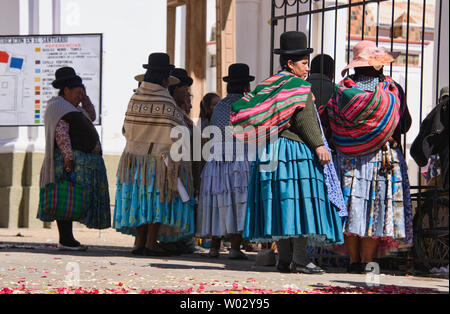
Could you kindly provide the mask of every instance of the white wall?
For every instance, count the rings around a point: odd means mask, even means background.
[[[53,32],[70,34],[81,33],[103,33],[103,55],[102,126],[97,128],[102,138],[102,143],[105,154],[120,154],[126,142],[121,133],[124,115],[129,99],[133,91],[137,86],[134,76],[145,72],[141,65],[147,63],[148,55],[153,52],[166,52],[166,0],[153,1],[143,0],[32,0],[0,0],[0,34],[5,35],[49,34]],[[43,127],[0,127],[0,151],[21,151],[25,150],[44,151]],[[54,13],[54,4],[56,9]]]
[[[250,75],[257,76],[258,68],[258,58],[255,58],[255,49],[258,45],[258,22],[260,2],[256,0],[236,0],[236,63],[244,63],[248,65],[250,69]],[[253,88],[257,83],[253,82],[251,87]],[[227,69],[225,69],[223,73],[227,73]]]
[[[206,58],[206,88],[205,92],[207,93],[212,92],[216,93],[217,89],[216,78],[216,67],[211,67],[211,59],[212,55],[216,55],[216,44],[207,43],[211,41],[211,35],[212,29],[216,23],[216,0],[207,0],[207,18],[206,39],[207,45],[206,49],[207,53]]]
[[[129,99],[137,85],[134,76],[145,72],[141,65],[147,62],[149,54],[153,52],[166,52],[166,1],[130,0],[61,0],[61,33],[103,33],[103,83],[102,106],[103,111],[102,124],[103,149],[106,154],[120,154],[125,144],[121,131],[125,112]]]
[[[0,3],[0,35],[17,35],[20,30],[20,2],[16,0],[2,0]]]
[[[175,42],[175,56],[174,65],[178,68],[185,68],[185,62],[186,40],[186,33],[185,29],[186,21],[186,5],[176,7],[176,19]]]
[[[20,20],[21,16],[28,16],[24,11],[25,8],[22,3],[16,0],[2,0],[0,3],[0,35],[14,35],[21,34],[21,29],[22,31]],[[23,152],[27,150],[27,145],[28,139],[27,135],[28,127],[0,127],[0,153],[6,152],[19,151]],[[22,139],[19,141],[16,139]]]
[[[236,62],[241,63],[245,63],[249,65],[251,75],[255,76],[255,80],[250,84],[253,89],[260,82],[270,75],[270,27],[269,23],[270,15],[270,1],[258,0],[236,0]]]

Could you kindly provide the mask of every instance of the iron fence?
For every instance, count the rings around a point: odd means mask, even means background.
[[[401,55],[396,62],[385,68],[385,73],[402,79],[400,83],[404,90],[409,109],[416,113],[412,115],[417,133],[426,111],[438,103],[440,82],[441,36],[442,0],[272,0],[271,15],[271,49],[270,70],[272,76],[278,69],[273,51],[277,46],[280,33],[287,31],[303,31],[308,37],[309,47],[313,47],[316,53],[329,54],[335,61],[335,73],[339,66],[345,66],[352,58],[352,45],[361,40],[369,39],[374,41],[389,51],[401,51]],[[422,193],[428,190],[422,183],[420,167],[417,172],[417,184],[410,188],[418,190],[416,204],[421,204]],[[408,146],[406,134],[402,138],[404,156],[408,156]],[[431,53],[433,56],[430,67],[430,57]],[[323,70],[323,58],[321,67]]]

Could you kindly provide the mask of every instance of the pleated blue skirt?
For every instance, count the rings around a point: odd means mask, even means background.
[[[306,236],[310,246],[326,246],[344,243],[343,227],[338,208],[330,202],[327,192],[324,176],[323,169],[314,153],[303,143],[281,137],[276,142],[268,144],[263,152],[252,165],[248,187],[248,197],[246,218],[244,228],[243,237],[253,242],[269,242],[291,237]]]
[[[137,167],[133,174],[129,168],[127,170],[133,179],[129,184],[123,183],[117,180],[113,226],[120,233],[137,235],[137,227],[148,224],[155,223],[161,223],[157,240],[167,242],[174,242],[186,236],[193,235],[195,230],[194,215],[194,198],[184,203],[179,196],[169,201],[160,202],[160,191],[155,184],[156,180],[155,159],[150,159],[148,167],[148,185],[143,184],[141,178],[141,170]]]

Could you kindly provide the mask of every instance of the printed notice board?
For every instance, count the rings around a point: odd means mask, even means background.
[[[101,111],[102,61],[102,34],[63,34],[57,35],[5,36],[0,36],[0,126],[38,126],[44,124],[44,117],[47,101],[59,93],[51,84],[55,78],[55,72],[59,67],[68,66],[74,68],[77,74],[81,77],[86,88],[87,93],[95,107],[97,115],[96,124],[100,124]]]

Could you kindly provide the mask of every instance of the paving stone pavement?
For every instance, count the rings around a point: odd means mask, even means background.
[[[90,246],[86,252],[72,252],[58,251],[56,247],[58,237],[56,229],[0,229],[0,287],[15,289],[25,287],[35,292],[47,293],[59,288],[78,286],[85,289],[114,290],[125,289],[130,293],[139,293],[143,290],[148,291],[154,289],[186,290],[194,292],[208,293],[215,291],[251,289],[255,291],[283,291],[290,290],[312,292],[327,286],[347,288],[356,287],[367,288],[367,275],[347,274],[344,269],[327,269],[327,273],[322,275],[284,274],[277,272],[274,266],[255,266],[256,253],[248,253],[249,261],[228,260],[226,252],[214,260],[205,256],[207,251],[203,252],[165,258],[141,257],[132,255],[130,251],[134,241],[133,237],[121,234],[111,229],[101,231],[78,228],[73,231],[75,236],[81,243]],[[434,292],[449,293],[449,279],[409,276],[392,274],[380,274],[379,283],[381,287],[394,286],[398,288],[430,289]],[[79,273],[79,282],[74,274]]]

